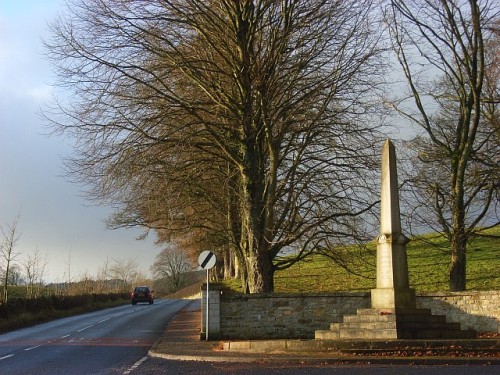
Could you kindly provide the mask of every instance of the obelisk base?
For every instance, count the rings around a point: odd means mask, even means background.
[[[371,290],[371,304],[372,308],[379,309],[414,309],[416,306],[415,290],[410,288],[401,289],[387,288],[379,288]]]

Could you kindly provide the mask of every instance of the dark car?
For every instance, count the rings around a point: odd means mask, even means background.
[[[137,286],[131,294],[131,301],[132,305],[136,305],[139,302],[147,302],[152,305],[154,301],[153,292],[148,286]]]

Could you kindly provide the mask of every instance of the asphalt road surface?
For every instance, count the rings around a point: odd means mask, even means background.
[[[189,300],[156,300],[153,305],[146,304],[128,305],[56,320],[48,323],[0,335],[0,374],[5,375],[25,374],[37,375],[52,374],[76,375],[81,374],[130,374],[143,362],[147,359],[147,352],[163,331],[167,323],[177,312],[188,304]]]

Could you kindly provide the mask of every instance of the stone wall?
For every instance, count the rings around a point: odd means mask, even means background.
[[[330,323],[341,321],[343,315],[355,313],[357,308],[370,307],[370,298],[368,293],[337,293],[335,294],[278,294],[240,295],[222,296],[220,313],[221,317],[221,337],[233,339],[293,338],[313,338],[316,329],[328,329]]]
[[[343,315],[355,314],[357,308],[370,308],[370,293],[319,293],[317,294],[273,294],[251,295],[221,295],[220,310],[220,337],[228,339],[254,339],[301,338],[307,339],[314,338],[314,330],[324,330],[329,329],[329,324],[342,321]],[[430,308],[434,314],[446,315],[449,322],[460,322],[463,328],[471,328],[481,332],[500,332],[499,322],[500,316],[500,291],[486,291],[482,292],[438,293],[417,296],[417,308]]]
[[[430,308],[433,314],[447,316],[447,321],[460,323],[462,329],[473,329],[479,332],[491,332],[500,333],[500,291],[466,291],[468,292],[438,293],[421,294],[417,296],[417,307],[426,308]]]

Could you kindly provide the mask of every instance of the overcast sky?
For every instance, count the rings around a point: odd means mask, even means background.
[[[149,276],[149,268],[160,249],[154,245],[154,238],[152,234],[144,241],[135,240],[142,231],[124,230],[106,230],[104,222],[111,212],[109,208],[94,206],[83,198],[81,189],[64,178],[62,157],[72,151],[68,142],[62,138],[46,136],[47,130],[37,114],[40,107],[50,99],[53,78],[49,64],[44,60],[41,39],[47,35],[47,22],[64,9],[64,0],[0,0],[0,225],[5,229],[20,212],[19,228],[22,236],[15,249],[20,253],[19,261],[37,249],[48,258],[47,281],[63,281],[67,279],[68,263],[73,280],[86,273],[95,276],[98,270],[106,261],[136,259],[142,272]]]

